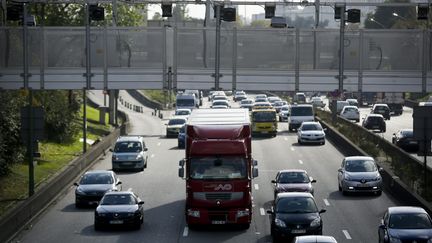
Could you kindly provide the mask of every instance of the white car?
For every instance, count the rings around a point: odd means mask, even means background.
[[[354,120],[357,122],[361,121],[360,120],[360,115],[359,110],[357,106],[344,106],[340,114],[340,116],[348,120]]]
[[[320,97],[312,97],[311,100],[311,104],[315,107],[321,107],[321,108],[325,107],[325,104],[322,98]]]
[[[303,122],[299,128],[297,130],[298,142],[299,144],[308,143],[314,143],[325,144],[325,134],[324,130],[319,122]]]
[[[186,118],[182,116],[175,116],[171,118],[170,118],[168,122],[167,124],[166,122],[166,137],[177,137],[180,129],[187,121],[187,118]]]
[[[173,115],[177,116],[181,116],[188,117],[191,113],[192,112],[191,109],[176,109],[175,114]]]
[[[287,121],[288,119],[289,114],[290,110],[290,106],[288,105],[284,105],[280,107],[278,115],[279,115],[279,121]]]
[[[245,99],[241,101],[240,104],[240,108],[245,108],[251,110],[254,104],[254,101],[251,99]]]
[[[234,95],[234,98],[233,98],[235,102],[243,100],[247,98],[247,96],[245,92],[243,91],[236,91]]]
[[[230,105],[228,101],[224,100],[214,100],[212,103],[211,108],[230,108]]]

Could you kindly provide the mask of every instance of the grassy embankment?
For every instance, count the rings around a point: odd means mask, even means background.
[[[83,133],[81,128],[80,131],[74,138],[72,142],[60,144],[48,141],[43,141],[39,143],[39,152],[41,153],[41,157],[35,160],[37,164],[35,166],[35,190],[38,190],[38,186],[44,182],[49,178],[58,172],[74,158],[82,154],[83,146],[81,140]],[[13,206],[17,201],[26,199],[28,194],[28,163],[23,161],[12,166],[10,174],[0,178],[0,184],[2,185],[0,188],[0,215]],[[111,126],[98,124],[99,118],[99,111],[90,107],[87,107],[87,139],[95,140],[107,134],[111,130]],[[82,119],[76,121],[78,126],[82,128]],[[108,113],[106,116],[106,124],[108,124]],[[82,117],[82,107],[81,109],[81,119]]]

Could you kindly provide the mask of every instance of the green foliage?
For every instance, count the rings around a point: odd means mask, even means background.
[[[0,107],[0,177],[8,173],[10,165],[16,161],[24,159],[24,152],[20,136],[20,109],[25,103],[25,97],[21,95],[19,91],[0,91],[0,103],[2,104]]]
[[[263,28],[271,26],[270,25],[270,21],[268,20],[255,20],[251,22],[250,26],[253,27],[263,27]]]
[[[57,142],[65,142],[70,141],[77,132],[78,128],[74,122],[78,117],[80,106],[80,102],[76,94],[72,92],[71,94],[63,90],[57,91],[43,91],[35,92],[35,99],[45,110],[45,131],[48,139]]]
[[[165,101],[168,102],[170,101],[170,97],[168,91],[165,95],[164,91],[156,90],[143,90],[142,92],[150,99],[157,102],[161,104],[165,104]],[[171,94],[171,101],[174,102],[175,102],[175,95],[173,94]]]

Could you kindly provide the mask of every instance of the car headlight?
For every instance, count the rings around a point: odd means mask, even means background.
[[[118,160],[118,158],[115,154],[114,156],[113,154],[112,159],[114,161]]]
[[[345,174],[344,179],[346,181],[350,181],[351,179],[351,177],[347,174]]]
[[[373,181],[380,181],[381,180],[381,176],[378,175],[378,176],[373,179]]]
[[[100,217],[104,217],[108,214],[104,213],[100,213],[96,212],[96,215]]]
[[[320,218],[318,218],[314,219],[310,224],[310,227],[319,227],[321,224]]]
[[[77,187],[76,190],[76,194],[83,195],[87,194],[79,187]]]
[[[279,227],[285,228],[286,226],[285,222],[277,218],[275,220],[275,225]]]
[[[136,214],[131,212],[127,214],[128,217],[132,217]]]
[[[400,239],[392,237],[389,238],[389,243],[402,243],[402,241]]]
[[[144,157],[140,154],[138,154],[136,158],[136,160],[142,160],[143,158]]]

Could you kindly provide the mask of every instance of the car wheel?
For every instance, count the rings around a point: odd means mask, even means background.
[[[241,230],[246,230],[250,228],[250,223],[246,223],[244,224],[240,224],[239,227]]]
[[[360,120],[358,119],[356,119],[356,123],[359,123]]]
[[[94,224],[94,230],[97,231],[101,230],[101,225],[96,222]]]
[[[379,192],[378,190],[375,194],[378,196],[381,196],[382,192],[380,189]]]
[[[325,141],[320,144],[325,145]]]
[[[272,242],[275,243],[279,242],[280,241],[280,237],[275,235],[272,235]]]
[[[298,144],[302,145],[300,144],[302,144],[300,140],[299,139],[297,140]]]

